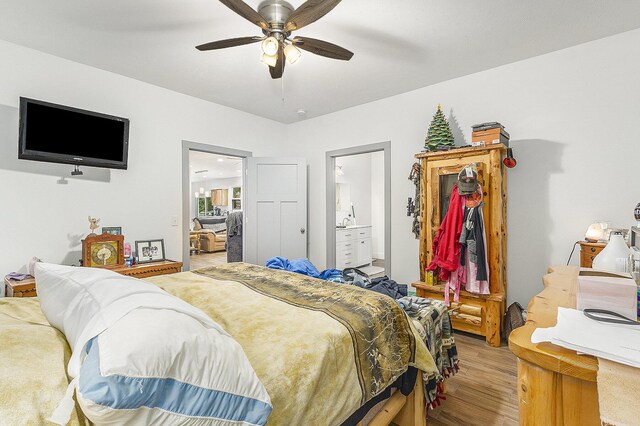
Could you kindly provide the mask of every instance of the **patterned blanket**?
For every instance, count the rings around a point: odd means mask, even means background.
[[[363,404],[391,384],[411,365],[432,376],[438,372],[424,340],[398,304],[392,299],[361,288],[328,282],[289,272],[269,269],[247,264],[236,263],[184,273],[154,277],[147,280],[201,309],[217,322],[240,343],[258,376],[270,395],[273,408],[268,424],[318,424],[339,425]]]
[[[397,300],[413,321],[421,337],[427,346],[437,366],[437,372],[423,372],[423,379],[425,386],[425,395],[429,404],[433,408],[438,405],[441,398],[439,384],[448,376],[454,374],[458,371],[458,357],[450,317],[444,302],[436,300],[412,296],[408,296]]]

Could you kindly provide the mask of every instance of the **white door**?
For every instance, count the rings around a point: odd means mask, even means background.
[[[245,241],[244,253],[246,262],[264,266],[268,259],[275,256],[282,256],[290,259],[307,257],[307,182],[306,159],[300,158],[264,158],[248,157],[247,166],[245,223],[244,227]]]

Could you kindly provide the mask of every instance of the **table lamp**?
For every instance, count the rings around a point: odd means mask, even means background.
[[[589,242],[596,242],[604,239],[604,230],[600,222],[595,222],[590,225],[587,230],[585,235],[585,239]]]

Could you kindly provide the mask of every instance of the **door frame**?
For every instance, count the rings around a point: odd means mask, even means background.
[[[335,169],[337,157],[351,156],[360,154],[364,154],[382,151],[384,156],[384,176],[385,194],[384,198],[385,206],[384,210],[385,218],[385,231],[384,229],[385,241],[384,247],[385,253],[385,274],[391,277],[391,141],[382,142],[352,147],[336,150],[326,152],[326,268],[335,268],[336,262],[336,226],[335,222],[336,214],[335,187]]]
[[[189,164],[189,151],[195,151],[213,154],[232,156],[242,158],[242,180],[243,184],[242,197],[242,205],[244,206],[246,202],[245,197],[246,175],[247,163],[246,158],[252,157],[252,152],[219,146],[182,140],[182,253],[183,271],[190,271],[190,240],[189,236],[190,228],[190,199],[191,195]]]

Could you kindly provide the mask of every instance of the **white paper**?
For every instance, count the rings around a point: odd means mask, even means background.
[[[556,345],[594,356],[607,359],[634,367],[640,368],[640,326],[616,324],[600,322],[586,317],[582,311],[559,307],[556,327],[536,329],[531,337],[532,343],[550,342]]]

